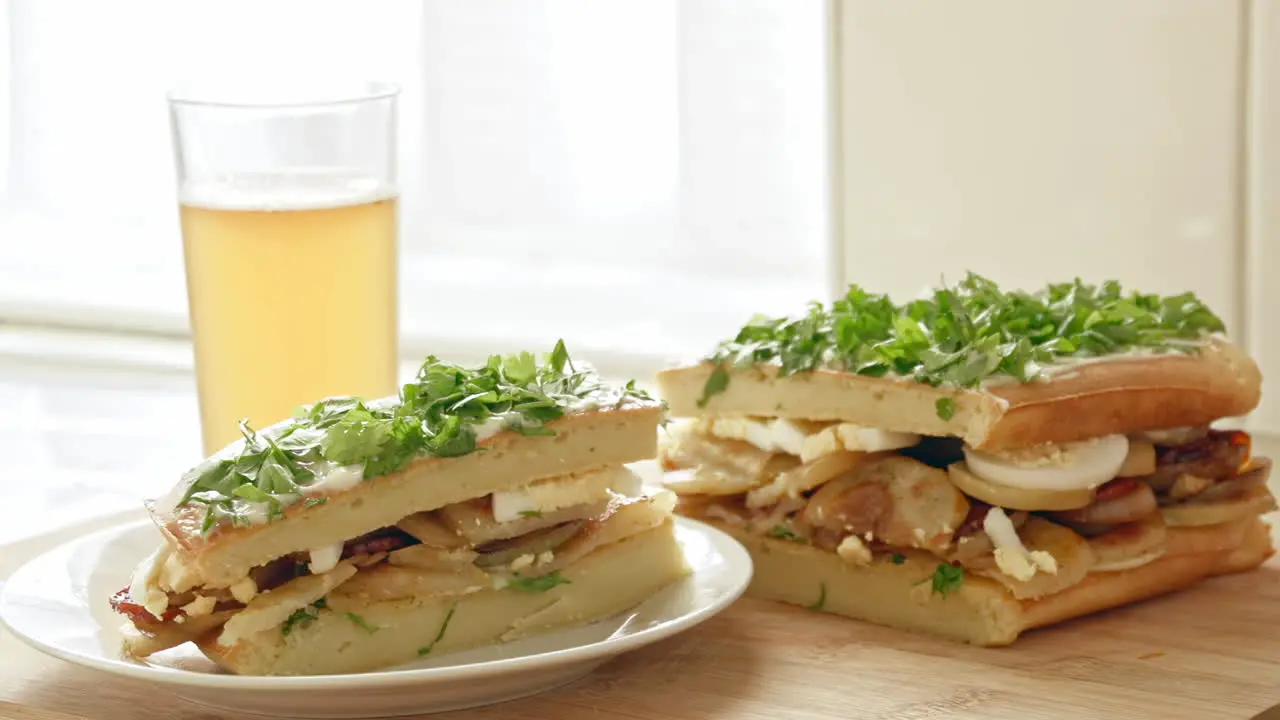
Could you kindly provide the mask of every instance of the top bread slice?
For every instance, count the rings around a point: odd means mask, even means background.
[[[728,386],[699,406],[705,384],[716,366],[704,363],[663,370],[658,377],[660,392],[674,417],[757,416],[853,423],[885,430],[961,438],[973,448],[1006,449],[1051,442],[1067,442],[1109,434],[1207,424],[1220,418],[1240,416],[1252,411],[1260,401],[1262,375],[1250,355],[1225,340],[1211,339],[1193,354],[1175,353],[1104,358],[1055,371],[1045,379],[1024,383],[1008,378],[973,390],[932,386],[903,378],[877,378],[823,369],[782,376],[776,364],[730,369]],[[939,400],[949,399],[948,412],[939,411]]]
[[[331,546],[394,524],[408,515],[499,492],[517,489],[537,480],[652,458],[656,454],[657,428],[663,416],[662,405],[654,400],[635,400],[626,405],[572,413],[547,424],[555,436],[527,436],[508,429],[477,444],[483,450],[456,457],[420,457],[400,471],[366,480],[343,492],[328,495],[324,504],[296,503],[284,509],[285,517],[266,523],[247,526],[220,525],[206,536],[201,533],[203,506],[193,505],[174,507],[164,500],[148,500],[145,506],[187,570],[195,572],[207,588],[230,587],[255,568],[287,554]]]

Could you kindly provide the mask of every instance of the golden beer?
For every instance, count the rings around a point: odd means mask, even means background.
[[[397,392],[397,204],[395,194],[372,179],[310,175],[303,177],[246,177],[183,189],[180,210],[204,449],[209,455],[240,436],[236,424],[245,417],[258,429],[290,416],[297,406],[330,395],[347,394],[373,398]]]

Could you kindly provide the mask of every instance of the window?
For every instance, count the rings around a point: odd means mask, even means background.
[[[0,37],[8,37],[10,62],[0,72],[0,198],[0,320],[179,336],[186,334],[186,306],[164,91],[183,78],[263,67],[305,75],[357,74],[400,83],[402,348],[409,357],[429,352],[473,356],[493,350],[542,347],[562,335],[574,350],[620,372],[640,374],[700,351],[757,311],[789,311],[828,293],[825,3],[722,0],[622,0],[593,4],[564,0],[321,2],[178,4],[153,0],[52,2],[9,3],[0,13]]]

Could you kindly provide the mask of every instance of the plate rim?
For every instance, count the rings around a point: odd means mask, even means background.
[[[15,601],[12,579],[54,554],[82,545],[89,545],[102,536],[118,536],[152,525],[146,518],[120,522],[60,542],[27,559],[0,583],[0,623],[17,639],[38,652],[89,669],[167,685],[212,690],[267,691],[367,688],[446,682],[517,673],[521,671],[606,660],[673,636],[703,623],[728,608],[744,594],[754,575],[754,568],[749,553],[727,533],[706,523],[679,515],[672,515],[677,527],[703,535],[731,567],[743,568],[740,576],[729,590],[709,604],[625,636],[529,655],[450,666],[380,670],[358,673],[293,676],[267,676],[203,673],[82,654],[39,640],[20,631],[6,618],[5,608]],[[696,581],[697,570],[676,582]],[[91,621],[101,629],[101,624],[91,617]]]

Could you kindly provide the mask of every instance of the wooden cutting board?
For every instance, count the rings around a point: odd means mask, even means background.
[[[1250,574],[1218,578],[1176,594],[1027,635],[1011,648],[974,648],[748,598],[694,630],[615,660],[581,681],[545,695],[482,709],[432,716],[436,718],[562,720],[609,718],[741,718],[747,720],[925,720],[968,718],[990,720],[1076,719],[1245,720],[1280,702],[1280,557]],[[0,719],[43,720],[65,716],[112,720],[222,720],[229,717],[186,703],[150,686],[87,670],[36,653],[0,629]],[[35,544],[0,549],[0,577],[6,577]],[[47,547],[62,538],[37,541]]]

